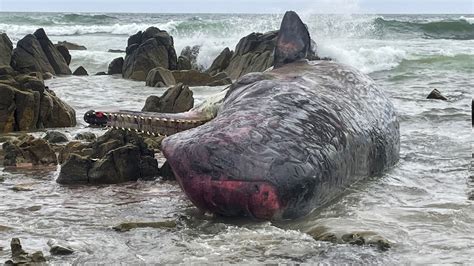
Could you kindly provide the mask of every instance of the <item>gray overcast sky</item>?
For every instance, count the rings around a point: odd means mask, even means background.
[[[27,11],[56,12],[134,12],[157,13],[280,13],[286,10],[293,10],[302,12],[323,13],[447,13],[470,14],[474,13],[474,0],[242,0],[238,1],[234,0],[81,0],[0,0],[0,11]]]

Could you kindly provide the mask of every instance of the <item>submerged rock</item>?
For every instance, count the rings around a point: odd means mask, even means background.
[[[177,69],[177,57],[175,52],[173,39],[167,32],[154,27],[150,27],[144,32],[139,32],[136,34],[129,37],[126,52],[126,56],[124,60],[123,73],[123,78],[130,79],[145,81],[150,70],[157,67],[173,70]]]
[[[51,239],[51,240],[48,241],[47,244],[50,248],[50,251],[51,255],[58,255],[60,256],[65,255],[69,255],[74,253],[74,251],[72,248],[60,245],[59,245],[57,241]]]
[[[88,73],[84,67],[80,66],[72,73],[72,74],[76,76],[88,76]]]
[[[56,44],[59,45],[61,45],[66,47],[69,50],[87,50],[87,48],[85,46],[74,43],[73,43],[66,41],[60,41]]]
[[[183,112],[190,110],[194,106],[194,102],[193,93],[187,85],[179,84],[175,86],[168,89],[161,97],[155,96],[151,96],[147,98],[145,105],[142,109],[142,111],[147,112],[176,113]]]
[[[434,99],[447,101],[448,99],[444,96],[443,96],[439,90],[435,89],[431,91],[431,92],[427,97],[427,99]]]
[[[118,74],[122,74],[123,65],[124,61],[123,57],[120,57],[113,59],[111,63],[109,64],[108,69],[108,74],[111,75]]]
[[[158,163],[154,158],[154,153],[145,143],[143,138],[134,132],[128,132],[117,130],[111,130],[93,142],[88,144],[81,143],[75,145],[84,145],[82,151],[88,148],[89,155],[83,156],[73,153],[66,155],[62,155],[64,161],[57,182],[61,184],[108,184],[135,181],[139,179],[152,179],[159,175]]]
[[[165,221],[149,222],[128,222],[122,223],[112,228],[116,231],[121,232],[131,231],[130,230],[138,228],[152,228],[165,229],[174,228],[178,225],[177,224],[175,220],[163,220]]]
[[[126,51],[125,50],[117,49],[110,49],[106,52],[113,53],[125,53]]]

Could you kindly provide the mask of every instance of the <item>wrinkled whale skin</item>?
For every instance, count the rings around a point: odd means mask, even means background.
[[[227,216],[250,216],[259,219],[292,219],[305,215],[340,195],[345,188],[366,177],[379,175],[399,160],[399,123],[392,103],[368,76],[351,67],[330,61],[302,61],[290,63],[263,73],[250,73],[240,79],[230,88],[216,117],[204,125],[167,137],[162,144],[162,150],[185,193],[199,209]]]

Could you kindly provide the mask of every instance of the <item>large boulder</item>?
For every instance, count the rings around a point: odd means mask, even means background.
[[[148,73],[152,68],[161,67],[172,70],[177,69],[177,60],[173,38],[165,31],[160,30],[155,27],[150,27],[144,32],[139,32],[136,34],[129,37],[126,52],[126,56],[124,62],[122,74],[124,78],[145,81]]]
[[[159,174],[158,162],[154,159],[154,152],[148,148],[141,136],[133,132],[129,132],[117,130],[111,130],[89,145],[92,150],[91,155],[83,156],[73,153],[69,155],[62,166],[57,182],[61,184],[108,184],[135,181],[139,179],[151,179],[157,177]]]
[[[146,86],[154,87],[158,87],[171,86],[176,85],[176,82],[172,72],[170,70],[160,67],[159,67],[152,69],[148,74],[146,80]]]
[[[55,72],[53,68],[50,64],[47,57],[42,48],[41,45],[35,36],[31,34],[28,34],[22,39],[18,41],[17,46],[13,51],[11,65],[14,69],[22,73],[38,72],[43,73],[49,72],[54,74]]]
[[[49,39],[45,33],[44,29],[40,28],[40,29],[36,30],[34,34],[41,46],[50,64],[53,68],[55,74],[60,75],[70,75],[71,71],[64,57],[63,56]]]
[[[278,35],[278,31],[272,31],[265,33],[252,33],[247,36],[242,38],[237,45],[234,53],[225,71],[229,76],[230,78],[234,80],[250,72],[261,72],[273,66],[273,52],[276,44],[276,40]],[[315,53],[315,44],[313,41],[311,53],[306,56],[310,60],[318,59]]]
[[[45,87],[43,81],[35,77],[27,75],[19,75],[11,79],[13,84],[7,84],[0,82],[0,133],[15,131],[26,131],[50,127],[66,127],[75,126],[76,123],[75,112],[71,107],[62,101],[50,90]]]
[[[113,59],[111,63],[109,64],[108,69],[108,74],[111,75],[118,74],[122,74],[124,60],[123,57],[119,57],[114,59]]]
[[[87,70],[82,66],[79,66],[72,74],[76,76],[87,76],[88,74]]]
[[[9,66],[10,64],[13,48],[11,40],[9,38],[6,33],[1,33],[0,36],[0,66]]]
[[[185,112],[189,110],[193,107],[194,103],[193,93],[187,85],[179,84],[175,86],[170,88],[160,97],[156,96],[152,96],[148,97],[142,111],[147,112],[175,113]]]
[[[218,86],[230,84],[232,83],[231,79],[224,73],[220,73],[213,76],[207,73],[200,72],[196,70],[174,70],[176,71],[171,71],[174,77],[176,83],[182,83],[189,86]]]
[[[66,46],[62,45],[60,45],[56,44],[55,46],[60,53],[63,57],[65,60],[68,66],[70,63],[72,58],[68,48]]]
[[[212,75],[225,71],[229,65],[229,64],[234,53],[227,46],[218,56],[213,62],[209,68],[206,72]]]

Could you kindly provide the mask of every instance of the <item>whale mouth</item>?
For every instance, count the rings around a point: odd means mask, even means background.
[[[210,176],[204,175],[194,175],[183,177],[177,175],[173,168],[178,181],[190,200],[201,210],[219,214],[225,216],[245,216],[257,219],[267,220],[276,219],[281,215],[282,207],[276,188],[268,182],[264,181],[248,181],[226,180],[213,180]]]

